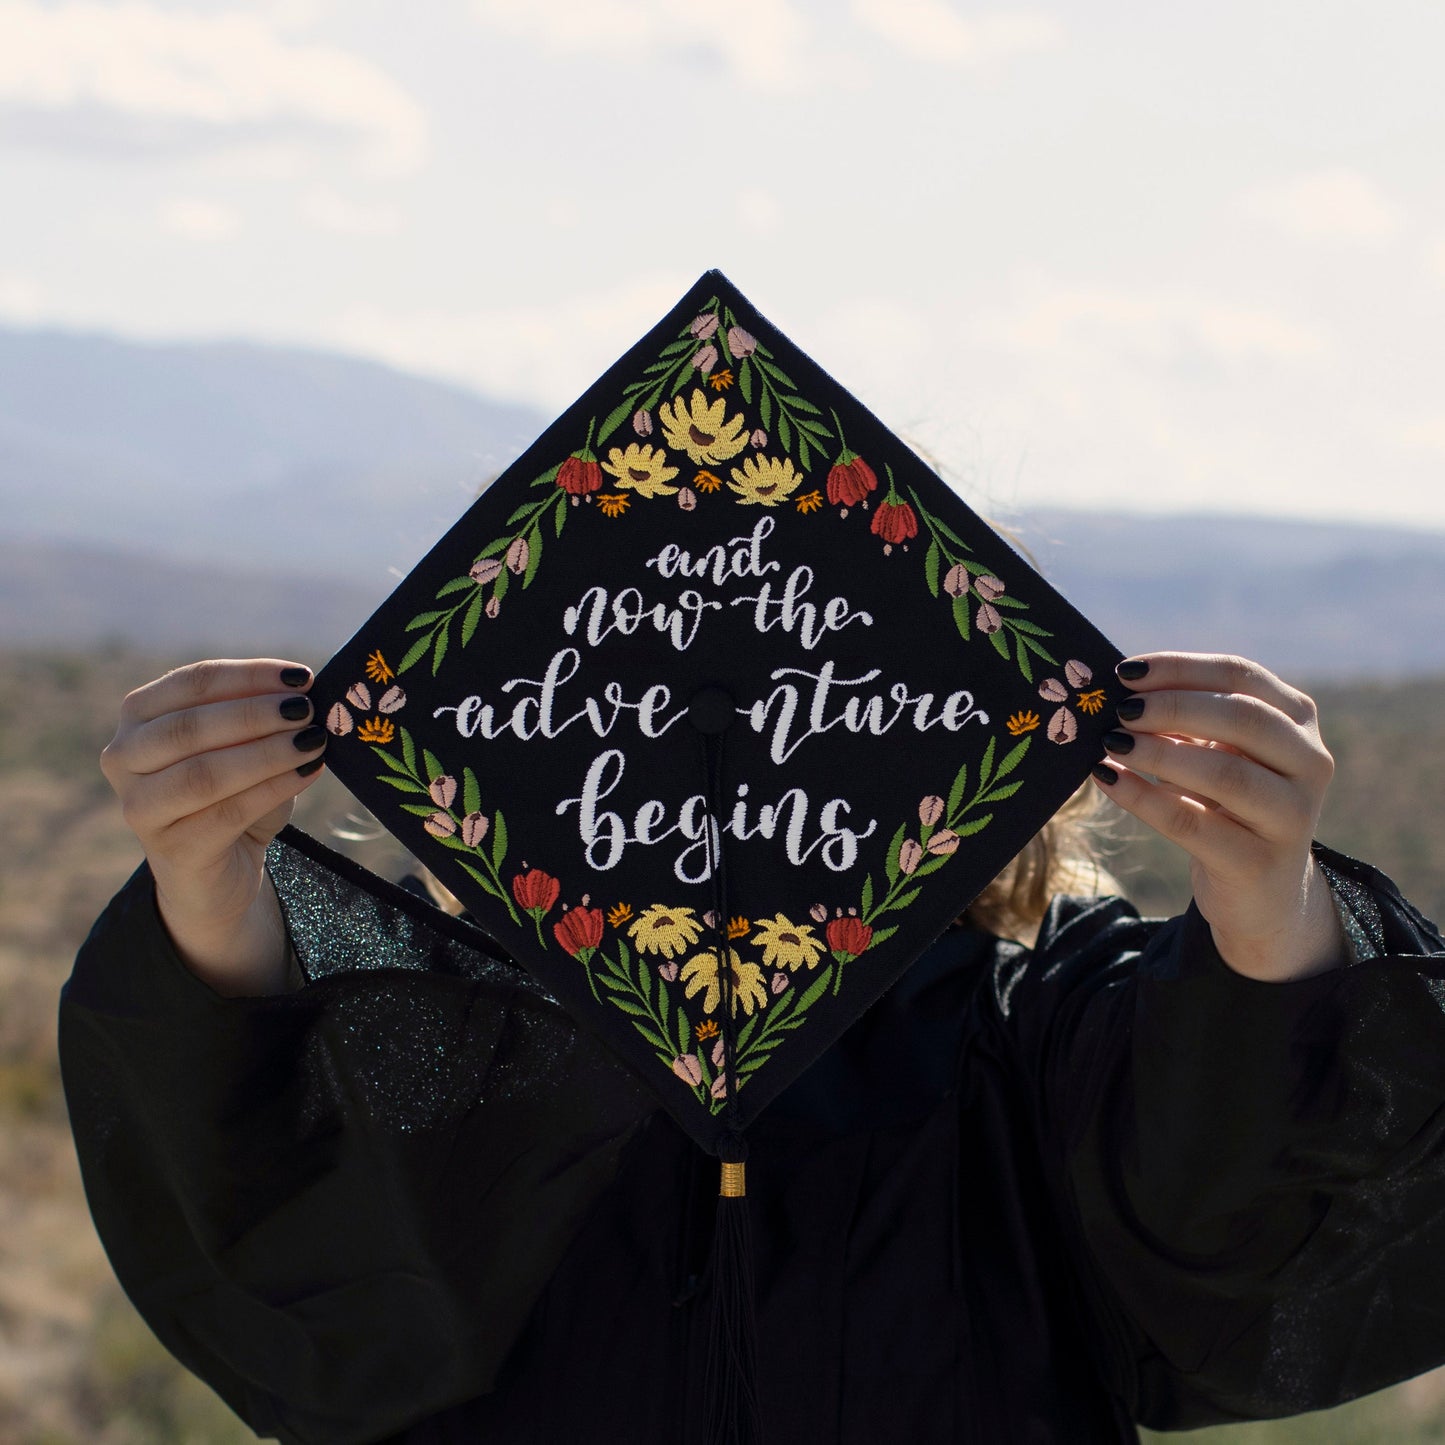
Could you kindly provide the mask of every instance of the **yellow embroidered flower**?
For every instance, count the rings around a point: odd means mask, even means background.
[[[732,468],[730,486],[742,504],[758,504],[771,507],[788,498],[806,478],[796,470],[791,460],[786,458],[747,457],[741,468]]]
[[[693,956],[681,969],[686,988],[686,996],[690,998],[700,992],[704,993],[703,1008],[706,1013],[716,1012],[721,1001],[721,984],[716,950]],[[756,1007],[766,1004],[768,996],[761,969],[755,964],[742,962],[735,950],[728,949],[732,983],[732,1012],[735,1016],[739,1006],[750,1016]]]
[[[712,375],[709,379],[709,383],[715,391],[723,391],[729,388],[733,383],[734,379],[732,371],[728,368],[724,369]]]
[[[719,1034],[720,1028],[716,1020],[708,1019],[695,1026],[695,1038],[699,1043],[715,1037]]]
[[[823,503],[823,493],[816,489],[799,497],[796,502],[798,513],[805,514],[821,510]]]
[[[365,743],[388,744],[394,740],[395,730],[393,723],[387,718],[375,717],[363,721],[356,732],[358,740]]]
[[[1078,694],[1077,705],[1081,711],[1091,715],[1097,714],[1102,710],[1105,699],[1105,689],[1095,689],[1090,691]]]
[[[728,922],[726,929],[726,937],[730,940],[746,937],[751,926],[748,920],[741,916],[736,916]]]
[[[701,935],[701,925],[691,908],[670,908],[660,904],[654,904],[643,911],[629,929],[629,934],[641,953],[659,953],[668,958],[674,957],[696,944]]]
[[[662,449],[633,442],[624,449],[612,447],[601,469],[617,479],[617,487],[634,491],[647,498],[674,495],[678,489],[666,484],[678,475],[678,468],[668,466],[666,454]]]
[[[612,928],[617,929],[633,917],[633,911],[629,903],[623,902],[613,907],[608,913],[607,920]]]
[[[824,951],[824,943],[815,936],[811,926],[794,924],[779,911],[775,918],[758,921],[754,942],[762,946],[764,967],[785,968],[795,972],[799,967],[815,968]]]
[[[391,668],[386,663],[380,650],[375,650],[367,657],[364,668],[366,675],[371,681],[383,685],[392,681],[395,675]]]
[[[1005,725],[1011,736],[1018,737],[1039,727],[1041,720],[1038,714],[1031,710],[1016,712],[1007,719]]]
[[[616,518],[626,511],[630,503],[630,496],[624,493],[613,493],[611,494],[599,494],[597,498],[598,505],[604,515],[610,518]]]
[[[694,389],[685,406],[680,396],[660,407],[658,413],[668,445],[685,452],[694,463],[703,466],[712,466],[736,456],[747,443],[745,418],[740,414],[729,420],[725,419],[727,402],[721,397],[710,404],[703,389]]]
[[[708,493],[716,492],[723,484],[722,479],[712,472],[705,470],[699,470],[694,479],[694,484],[698,490]]]

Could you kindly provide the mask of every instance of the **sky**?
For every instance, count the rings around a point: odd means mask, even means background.
[[[1003,4],[934,0],[239,0],[0,0],[0,325],[98,330],[139,338],[234,337],[343,350],[557,412],[664,313],[705,268],[720,267],[777,326],[957,479],[968,498],[1002,512],[1048,505],[1163,511],[1242,511],[1445,527],[1445,9],[1438,0]]]

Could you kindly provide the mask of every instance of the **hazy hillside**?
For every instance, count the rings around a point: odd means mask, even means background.
[[[0,331],[0,643],[75,646],[120,638],[153,648],[255,650],[304,645],[318,654],[344,640],[493,475],[539,431],[547,418],[374,364],[320,353],[240,344],[149,345],[87,335]],[[1398,677],[1445,668],[1445,534],[1224,516],[1169,517],[1048,511],[1018,518],[1019,535],[1065,592],[1127,651],[1167,645],[1243,652],[1295,677]]]

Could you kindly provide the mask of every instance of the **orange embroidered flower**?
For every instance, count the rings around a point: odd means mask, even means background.
[[[1007,719],[1005,726],[1011,736],[1018,737],[1039,727],[1041,720],[1038,714],[1031,710],[1016,712]]]
[[[695,475],[694,484],[698,490],[708,493],[717,491],[723,484],[722,479],[710,471],[700,469]]]
[[[728,922],[726,929],[726,936],[728,940],[746,937],[750,930],[751,926],[748,920],[741,916],[736,916]]]
[[[619,928],[633,917],[633,911],[629,903],[623,902],[613,907],[608,913],[607,918],[609,925],[615,929]]]
[[[600,495],[597,499],[598,504],[604,515],[610,518],[615,518],[625,512],[630,504],[631,498],[626,494],[617,493]]]
[[[733,375],[730,369],[726,368],[709,377],[709,384],[714,390],[721,391],[725,390],[733,384]]]
[[[1105,699],[1105,689],[1095,689],[1090,691],[1078,694],[1077,705],[1080,710],[1091,715],[1097,714],[1102,710]]]
[[[375,650],[367,657],[364,669],[367,676],[371,681],[380,684],[387,684],[393,679],[395,674],[385,661],[380,650]]]
[[[823,497],[821,492],[816,489],[796,499],[796,505],[799,513],[806,514],[821,510],[823,503]]]
[[[695,1037],[700,1042],[717,1036],[721,1029],[715,1020],[709,1019],[695,1026]]]
[[[395,726],[389,719],[378,716],[365,720],[357,730],[357,737],[360,742],[379,744],[390,744],[395,738]]]

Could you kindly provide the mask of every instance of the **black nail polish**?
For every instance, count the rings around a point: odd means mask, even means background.
[[[310,776],[319,770],[323,765],[324,758],[317,757],[296,767],[295,771],[302,776]]]
[[[1142,715],[1145,709],[1145,699],[1138,697],[1130,697],[1121,702],[1117,709],[1117,716],[1121,721],[1130,722],[1138,720]]]
[[[1133,735],[1119,730],[1111,730],[1104,735],[1103,744],[1109,752],[1122,755],[1126,755],[1132,751],[1136,741]]]
[[[303,687],[312,679],[310,669],[300,666],[289,666],[280,670],[280,678],[283,685],[290,687]]]
[[[290,697],[283,700],[279,705],[278,710],[282,718],[288,721],[298,721],[308,716],[312,707],[307,698],[301,697]]]
[[[1118,774],[1116,770],[1101,762],[1092,769],[1093,776],[1106,786],[1118,782]]]
[[[1149,671],[1150,665],[1147,661],[1138,659],[1127,659],[1118,664],[1116,668],[1116,674],[1120,680],[1127,682],[1135,681],[1143,678]]]
[[[297,732],[293,737],[293,743],[298,750],[305,751],[312,751],[324,745],[326,741],[326,729],[318,724],[314,724]]]

